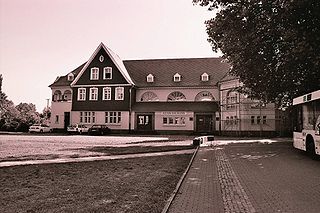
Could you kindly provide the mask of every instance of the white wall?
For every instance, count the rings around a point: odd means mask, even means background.
[[[71,107],[72,103],[70,102],[52,102],[51,105],[51,127],[54,128],[64,128],[64,112],[71,112]],[[59,120],[57,124],[56,120],[56,116],[59,116]]]
[[[94,124],[105,124],[111,129],[128,130],[129,128],[129,112],[127,111],[121,111],[121,123],[119,124],[106,124],[105,121],[105,112],[103,111],[95,111],[95,123],[93,123],[91,122],[90,124],[82,123],[89,127],[93,125]],[[76,124],[80,123],[80,112],[78,111],[72,111],[71,114],[71,124]]]

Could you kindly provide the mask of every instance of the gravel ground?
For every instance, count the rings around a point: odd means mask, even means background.
[[[99,156],[104,154],[100,152],[91,152],[83,148],[107,146],[117,147],[136,146],[151,146],[188,145],[192,142],[189,140],[175,141],[171,141],[166,137],[154,137],[112,136],[85,136],[81,135],[67,136],[55,136],[33,135],[0,135],[0,160],[11,158],[19,158],[23,157],[28,158],[35,156],[41,157],[42,156],[52,156],[53,158],[60,157],[69,157],[75,155],[79,157],[88,156]]]

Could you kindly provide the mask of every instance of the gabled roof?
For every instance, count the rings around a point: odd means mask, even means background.
[[[231,66],[227,63],[223,62],[223,58],[186,58],[184,59],[160,59],[138,60],[125,60],[124,63],[130,75],[134,81],[135,85],[139,87],[173,87],[204,86],[209,86],[216,85],[225,75],[229,70]],[[173,82],[173,76],[177,73],[181,74],[181,82]],[[154,77],[154,82],[149,84],[146,80],[147,75],[152,74]],[[209,76],[209,81],[201,81],[201,75],[206,72]]]
[[[112,51],[112,50],[107,47],[101,42],[100,44],[81,70],[79,74],[71,84],[71,86],[75,85],[81,76],[85,71],[92,61],[96,56],[101,48],[103,48],[113,62],[117,67],[126,80],[129,84],[134,84],[127,70],[119,56]]]
[[[77,76],[85,65],[87,63],[84,63],[78,67],[74,70],[68,73],[67,75],[58,77],[57,78],[53,84],[52,82],[52,84],[48,86],[50,87],[63,86],[69,86],[72,82],[73,81],[68,81],[67,76],[71,73],[73,73],[75,77]]]

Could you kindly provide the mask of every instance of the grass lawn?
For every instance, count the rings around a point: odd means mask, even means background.
[[[184,155],[171,155],[155,157],[150,157],[116,160],[89,162],[58,164],[34,165],[0,168],[0,212],[108,212],[161,212],[167,200],[174,189],[179,179],[186,168],[190,160],[192,155],[182,154]]]

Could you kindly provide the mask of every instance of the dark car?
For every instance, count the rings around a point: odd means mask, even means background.
[[[110,132],[110,128],[109,128],[105,125],[93,125],[93,126],[89,128],[88,133],[90,135],[102,135],[109,134]]]

